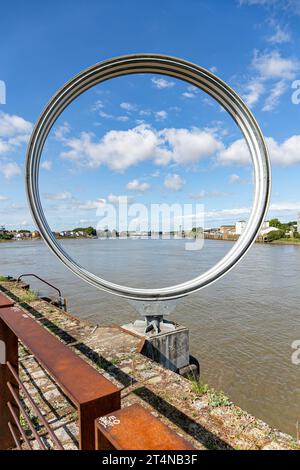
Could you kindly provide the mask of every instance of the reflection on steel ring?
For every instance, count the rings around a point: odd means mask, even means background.
[[[260,128],[254,117],[242,100],[226,83],[207,70],[201,67],[180,59],[167,56],[152,54],[138,54],[118,57],[97,64],[83,71],[69,81],[57,92],[46,106],[33,130],[27,151],[26,174],[27,195],[33,218],[43,239],[52,251],[71,271],[90,284],[98,288],[117,295],[136,300],[153,301],[179,298],[196,291],[214,282],[235,266],[253,244],[264,220],[268,207],[271,183],[271,172],[267,148]],[[232,117],[240,129],[247,143],[253,163],[255,185],[252,210],[245,230],[229,252],[209,270],[190,281],[164,288],[147,289],[135,288],[119,285],[101,278],[88,271],[69,256],[56,239],[49,226],[44,214],[39,195],[39,164],[45,141],[54,123],[69,104],[82,93],[94,86],[107,80],[117,77],[142,73],[160,74],[180,79],[199,88],[215,99]]]

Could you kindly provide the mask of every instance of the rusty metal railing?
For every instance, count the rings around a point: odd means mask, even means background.
[[[31,443],[20,423],[20,414],[23,416],[39,448],[43,450],[47,449],[42,437],[35,427],[26,408],[28,403],[49,436],[55,449],[63,450],[63,446],[20,378],[18,372],[19,359],[18,354],[18,345],[19,341],[27,348],[38,363],[50,376],[58,388],[69,400],[74,406],[78,413],[78,425],[79,429],[78,444],[81,450],[95,450],[95,432],[94,423],[95,419],[120,408],[120,390],[44,327],[18,307],[13,306],[12,302],[0,293],[0,345],[2,349],[0,356],[0,449],[17,448],[22,448],[21,439],[29,450],[31,447]],[[26,404],[22,396],[27,400]]]
[[[64,448],[62,444],[53,431],[48,422],[44,417],[38,408],[24,385],[20,379],[14,367],[7,360],[6,364],[12,375],[22,391],[23,395],[26,397],[35,413],[42,424],[47,431],[53,443],[59,450],[63,450]],[[11,383],[7,382],[8,389],[9,389],[19,409],[27,423],[39,446],[41,450],[45,450],[46,446],[37,432],[24,406],[18,396],[18,394]],[[8,401],[8,406],[11,412],[12,410],[12,404]],[[28,440],[25,440],[26,444],[30,446]],[[15,419],[13,412],[12,414],[13,418]],[[17,427],[18,425],[15,420]]]

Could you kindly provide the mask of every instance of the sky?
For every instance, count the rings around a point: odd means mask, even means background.
[[[43,2],[18,0],[0,5],[0,224],[9,229],[34,229],[34,224],[29,211],[25,192],[24,165],[27,145],[33,126],[45,105],[59,88],[74,75],[97,62],[120,55],[145,52],[172,55],[203,66],[224,80],[237,91],[254,113],[266,138],[272,164],[273,183],[269,217],[277,217],[284,221],[296,220],[300,209],[299,179],[300,169],[300,0],[219,0],[211,1],[189,0],[141,1],[73,0]],[[126,199],[129,204],[173,204],[202,205],[204,212],[204,226],[208,228],[247,219],[251,209],[253,190],[253,171],[248,151],[240,131],[224,110],[202,91],[170,77],[144,74],[113,79],[97,86],[82,95],[67,108],[53,127],[44,147],[40,170],[40,194],[46,217],[53,230],[71,229],[78,226],[97,225],[103,208]]]

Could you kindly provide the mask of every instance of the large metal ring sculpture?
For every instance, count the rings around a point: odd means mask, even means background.
[[[242,100],[226,83],[207,70],[184,60],[162,55],[148,54],[138,54],[118,57],[97,64],[81,72],[62,87],[53,97],[43,111],[32,133],[27,152],[26,174],[27,192],[29,203],[34,220],[45,242],[57,257],[74,273],[92,285],[108,292],[131,299],[152,301],[174,299],[181,297],[198,290],[217,280],[237,264],[254,242],[265,217],[268,206],[271,182],[271,172],[267,148],[260,128],[254,117]],[[116,284],[105,280],[89,272],[72,259],[64,250],[53,235],[44,215],[40,199],[38,177],[40,159],[45,141],[54,123],[67,106],[82,93],[97,84],[116,77],[141,73],[149,73],[166,75],[180,79],[203,90],[214,98],[232,117],[236,122],[243,134],[249,149],[254,167],[255,183],[254,197],[252,209],[246,228],[233,247],[216,265],[203,274],[189,281],[169,287],[156,289],[147,289],[133,288]]]

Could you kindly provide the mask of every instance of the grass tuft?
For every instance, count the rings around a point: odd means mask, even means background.
[[[25,290],[18,296],[21,301],[27,303],[34,302],[32,301],[38,300],[38,298],[37,294],[30,290]]]
[[[214,389],[209,387],[209,385],[201,381],[194,378],[195,377],[190,377],[191,383],[191,389],[196,395],[200,396],[207,395],[208,399],[208,405],[214,407],[227,406],[231,406],[232,402],[229,399],[224,393],[223,391],[218,391]]]

